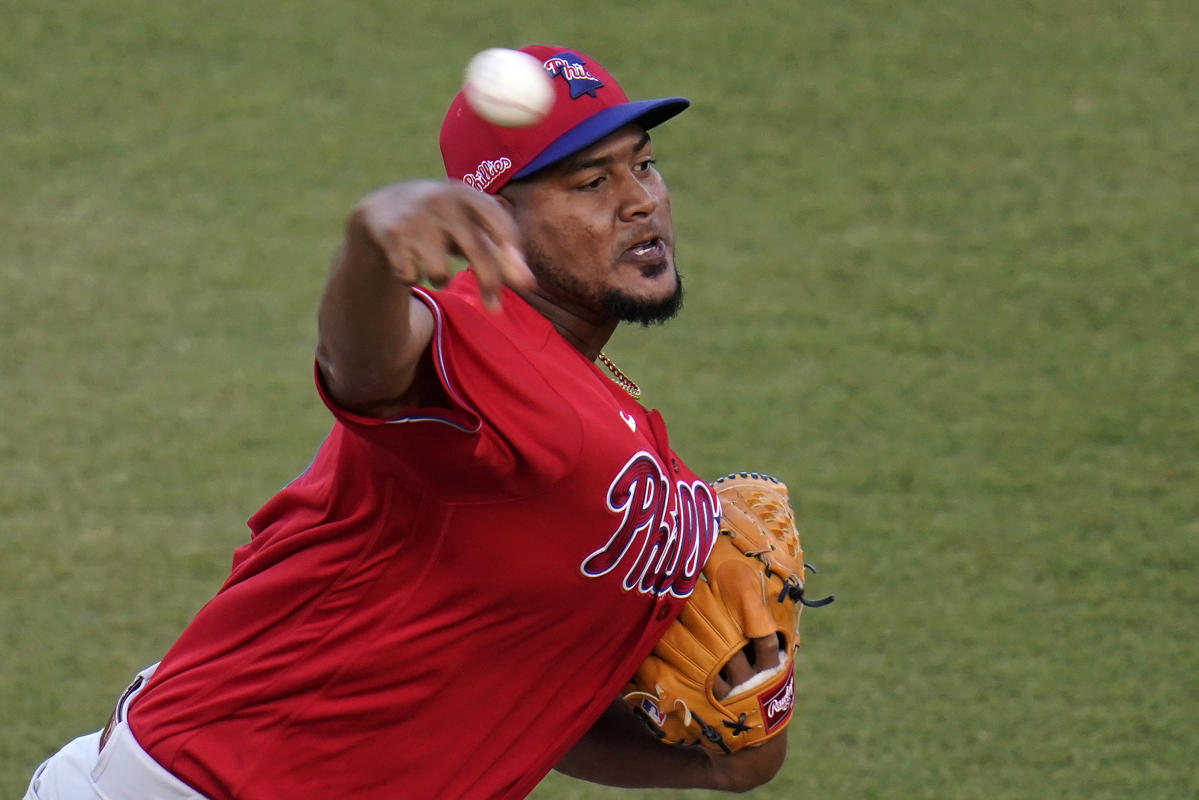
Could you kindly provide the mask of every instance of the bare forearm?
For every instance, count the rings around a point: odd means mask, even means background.
[[[747,791],[770,780],[780,768],[786,753],[785,737],[778,736],[755,748],[748,748],[730,756],[717,756],[699,747],[686,747],[663,744],[632,716],[622,701],[616,700],[583,738],[556,766],[557,771],[579,779],[611,786],[629,787],[701,788],[738,792]]]
[[[629,787],[672,786],[676,788],[694,788],[708,785],[706,774],[710,767],[711,758],[700,749],[675,747],[661,743],[621,705],[614,703],[580,741],[556,766],[556,770],[572,777],[606,785]]]
[[[452,254],[463,256],[472,264],[484,303],[497,307],[501,282],[517,287],[532,285],[533,278],[517,247],[520,237],[512,218],[496,199],[456,182],[419,181],[386,186],[362,198],[347,222],[345,241],[332,268],[320,306],[317,357],[326,386],[336,400],[350,410],[374,416],[386,417],[419,399],[421,362],[433,334],[433,315],[423,303],[411,297],[410,287],[424,279],[439,287],[452,277]]]
[[[383,251],[367,236],[357,212],[347,223],[346,239],[333,264],[319,310],[317,358],[328,390],[345,407],[366,413],[376,410],[384,413],[392,409],[379,407],[401,404],[412,383],[419,357],[427,341],[421,341],[420,319],[414,320],[410,287],[395,276]]]

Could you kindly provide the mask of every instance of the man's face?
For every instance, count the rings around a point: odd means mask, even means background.
[[[681,304],[682,286],[674,262],[674,237],[667,187],[654,166],[649,136],[635,123],[617,131],[588,148],[526,180],[509,184],[499,194],[507,200],[524,238],[526,258],[538,282],[538,292],[571,312],[596,320],[611,318],[647,324],[672,318]]]

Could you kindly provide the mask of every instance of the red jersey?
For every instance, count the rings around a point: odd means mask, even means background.
[[[506,289],[499,314],[483,309],[472,274],[462,272],[444,292],[413,291],[435,314],[432,356],[448,398],[447,407],[414,409],[391,421],[361,417],[341,409],[323,393],[337,421],[310,467],[249,519],[253,538],[235,553],[231,576],[179,638],[131,709],[130,725],[138,741],[163,767],[214,800],[454,798],[523,798],[607,707],[690,595],[718,529],[720,509],[711,488],[677,460],[658,412],[645,410],[560,336],[546,319]]]

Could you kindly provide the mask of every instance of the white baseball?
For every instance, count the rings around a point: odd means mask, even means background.
[[[554,100],[554,89],[550,78],[540,60],[529,54],[505,48],[492,48],[480,52],[471,59],[466,69],[464,84],[464,94],[469,105],[479,116],[493,124],[505,127],[526,127],[539,122],[549,112]]]

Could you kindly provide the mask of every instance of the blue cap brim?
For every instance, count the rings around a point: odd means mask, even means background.
[[[582,150],[629,123],[637,123],[647,130],[662,123],[685,110],[691,104],[687,98],[675,97],[631,102],[603,109],[574,127],[554,141],[528,164],[512,176],[513,180],[524,178],[569,156]]]

